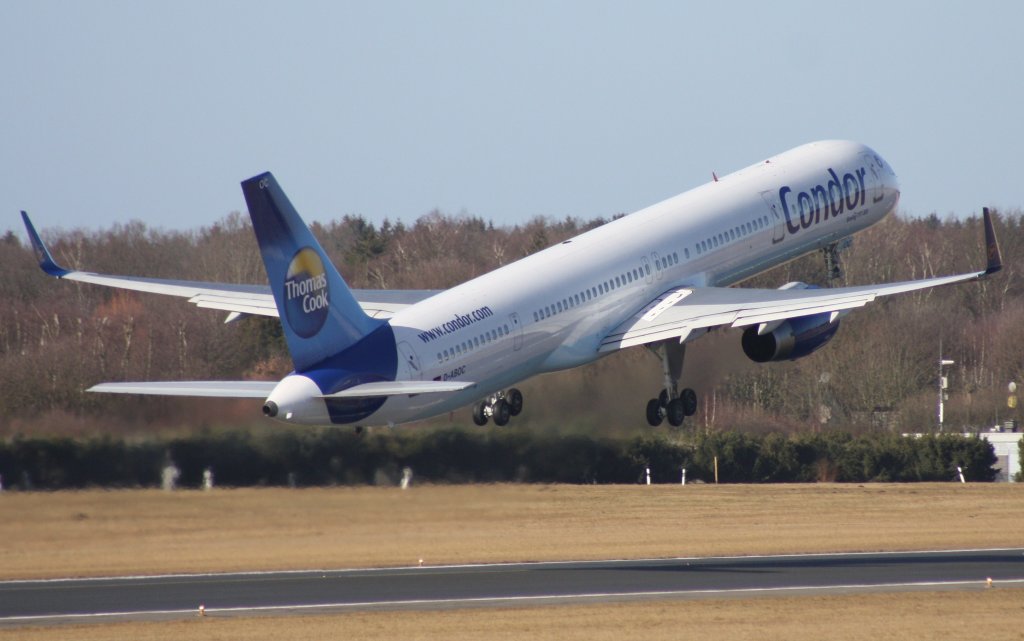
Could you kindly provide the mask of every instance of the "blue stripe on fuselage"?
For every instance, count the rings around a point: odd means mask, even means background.
[[[371,382],[392,381],[396,379],[398,359],[394,333],[390,323],[385,323],[368,335],[346,349],[318,363],[301,373],[316,383],[323,394],[332,394],[357,385]],[[332,423],[339,424],[355,423],[363,420],[378,410],[384,403],[387,397],[324,399]]]

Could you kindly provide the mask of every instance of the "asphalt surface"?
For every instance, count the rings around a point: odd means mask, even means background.
[[[920,589],[983,588],[990,577],[995,587],[1007,586],[1024,587],[1024,549],[962,551],[637,560],[283,572],[273,572],[0,582],[0,626],[96,619],[154,619],[196,616],[202,604],[208,616],[410,608],[421,609],[570,602],[745,596],[773,593],[812,594],[835,592]]]

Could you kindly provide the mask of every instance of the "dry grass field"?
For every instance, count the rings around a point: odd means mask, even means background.
[[[232,639],[251,641],[354,639],[367,641],[471,639],[475,641],[506,641],[515,639],[609,641],[636,638],[646,641],[704,638],[720,641],[791,641],[909,639],[954,639],[958,641],[1024,640],[1024,590],[995,589],[933,593],[868,594],[843,596],[682,601],[540,607],[517,609],[477,609],[422,612],[406,611],[264,618],[207,618],[172,622],[94,624],[0,630],[0,640],[40,641],[132,639],[138,641],[210,641]]]
[[[489,486],[415,486],[405,492],[396,488],[268,489],[161,492],[154,490],[0,494],[0,579],[246,570],[356,567],[478,562],[655,557],[1020,546],[1024,529],[1024,485],[942,484],[794,485],[580,486],[493,485]]]
[[[869,485],[710,486],[419,486],[406,491],[391,488],[265,489],[164,492],[146,490],[0,494],[0,578],[12,578],[396,565],[528,560],[647,557],[1019,546],[1024,525],[1024,486],[943,484]],[[414,612],[379,612],[308,616],[237,618],[216,616],[169,622],[106,623],[1,629],[0,638],[32,641],[124,639],[395,639],[615,639],[639,637],[653,641],[704,636],[723,641],[743,639],[888,639],[893,638],[1024,639],[1024,590],[997,588],[968,591],[655,602]]]

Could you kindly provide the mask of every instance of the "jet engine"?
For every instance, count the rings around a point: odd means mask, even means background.
[[[785,320],[771,331],[759,335],[759,325],[752,326],[745,330],[742,336],[742,347],[745,354],[752,360],[760,363],[772,361],[793,360],[809,355],[830,341],[839,328],[839,319],[831,313],[814,314]]]
[[[758,363],[786,360],[794,360],[811,354],[832,339],[839,326],[839,319],[850,310],[845,310],[836,313],[830,312],[792,318],[771,323],[755,325],[745,330],[742,336],[742,347],[748,358]],[[784,284],[779,290],[821,289],[819,286],[797,281]]]

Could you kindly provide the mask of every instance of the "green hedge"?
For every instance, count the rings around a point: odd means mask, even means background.
[[[952,481],[959,465],[969,481],[993,481],[995,457],[991,445],[981,438],[947,435],[907,438],[891,434],[853,436],[845,433],[753,435],[735,432],[642,435],[628,440],[581,436],[555,436],[505,429],[475,431],[458,429],[381,431],[359,436],[347,430],[322,429],[266,432],[234,431],[131,443],[114,439],[16,438],[0,443],[0,471],[6,488],[158,487],[163,466],[170,460],[181,470],[180,486],[199,487],[205,467],[212,468],[218,486],[286,485],[313,486],[396,483],[407,465],[418,480],[455,483],[488,482],[632,483],[640,481],[649,466],[655,483],[679,483],[682,468],[687,468],[687,481],[713,482],[716,458],[720,483],[915,481]]]
[[[1014,480],[1018,482],[1024,482],[1024,439],[1021,439],[1018,443],[1018,458],[1020,470],[1014,475]]]

